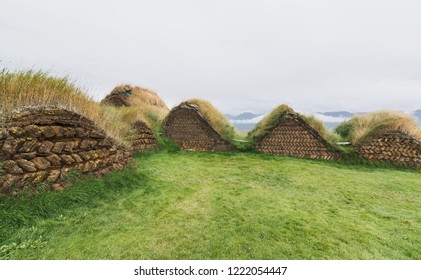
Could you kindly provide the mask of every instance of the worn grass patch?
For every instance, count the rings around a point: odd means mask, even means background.
[[[182,152],[172,153],[163,152],[137,155],[138,172],[134,174],[126,173],[114,173],[103,179],[94,179],[84,182],[65,193],[48,193],[35,198],[36,203],[23,206],[28,201],[22,198],[0,198],[2,233],[0,243],[0,258],[7,259],[421,259],[421,253],[421,174],[416,171],[404,171],[351,164],[287,158],[250,153]],[[8,224],[5,220],[11,220],[16,215],[26,222]],[[50,200],[54,201],[51,211],[48,205]]]

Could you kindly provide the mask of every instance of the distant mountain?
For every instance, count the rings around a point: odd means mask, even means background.
[[[248,120],[253,119],[257,117],[264,115],[262,114],[254,114],[249,112],[245,112],[238,115],[234,115],[226,114],[224,115],[230,120]]]
[[[415,111],[414,110],[413,114],[417,119],[418,122],[421,126],[421,110],[419,109]]]
[[[235,127],[240,131],[246,132],[252,130],[260,120],[262,120],[265,114],[257,114],[246,112],[238,115],[224,114],[233,125]],[[342,122],[347,120],[354,114],[349,112],[343,111],[339,111],[335,112],[317,113],[312,114],[317,118],[321,120],[329,129],[333,129]]]
[[[332,112],[319,112],[319,114],[320,114],[331,117],[348,118],[350,118],[355,114],[347,111],[334,111]]]
[[[238,115],[224,114],[227,118],[233,125],[235,127],[240,131],[245,132],[247,132],[253,129],[259,121],[263,118],[264,114],[256,114],[248,112],[245,112]]]
[[[255,126],[264,116],[263,114],[257,114],[246,112],[238,115],[234,115],[226,114],[225,115],[230,121],[238,130],[246,132],[252,130]],[[333,129],[341,123],[349,119],[356,114],[364,114],[360,112],[356,113],[345,111],[333,111],[331,112],[322,112],[312,113],[315,117],[323,122],[328,129]],[[413,112],[413,114],[416,118],[419,124],[421,125],[421,109],[420,109]]]
[[[248,132],[254,129],[256,125],[256,123],[233,123],[233,125],[238,131],[243,132]]]
[[[315,113],[314,115],[319,119],[324,122],[324,123],[329,129],[333,129],[334,128],[342,122],[347,120],[353,116],[357,114],[365,114],[361,112],[355,113],[353,113],[345,111],[338,111],[336,112],[325,112]],[[418,109],[412,113],[415,117],[417,122],[421,125],[421,109]]]
[[[341,123],[350,119],[354,114],[346,111],[338,111],[336,112],[323,112],[315,113],[311,114],[319,120],[323,122],[327,128],[332,129],[333,129]]]

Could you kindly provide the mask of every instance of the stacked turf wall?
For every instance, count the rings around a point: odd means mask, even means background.
[[[107,136],[105,132],[88,119],[76,113],[63,108],[48,107],[46,108],[28,108],[17,112],[7,119],[3,129],[0,133],[0,158],[2,173],[0,180],[0,193],[6,194],[18,192],[27,186],[32,187],[42,183],[49,188],[60,189],[64,186],[65,174],[73,170],[83,173],[92,173],[96,175],[101,175],[113,170],[122,170],[131,159],[131,152],[126,148]]]

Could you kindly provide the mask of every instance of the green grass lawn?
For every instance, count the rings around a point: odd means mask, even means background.
[[[63,193],[52,192],[11,198],[0,198],[0,259],[421,259],[421,172],[398,170],[361,165],[288,158],[250,153],[161,152],[136,155],[138,172],[128,170],[111,174],[102,179],[86,179]]]

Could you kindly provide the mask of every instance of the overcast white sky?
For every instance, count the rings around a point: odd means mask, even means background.
[[[255,0],[169,1],[91,0],[0,0],[0,68],[19,69],[28,68],[48,70],[55,75],[67,75],[88,89],[89,94],[99,101],[117,84],[128,83],[154,89],[170,107],[188,98],[197,97],[209,100],[224,113],[240,113],[246,111],[265,113],[281,103],[286,103],[299,111],[310,112],[340,110],[359,111],[370,111],[382,109],[410,110],[421,109],[421,0],[397,0],[316,0]]]

